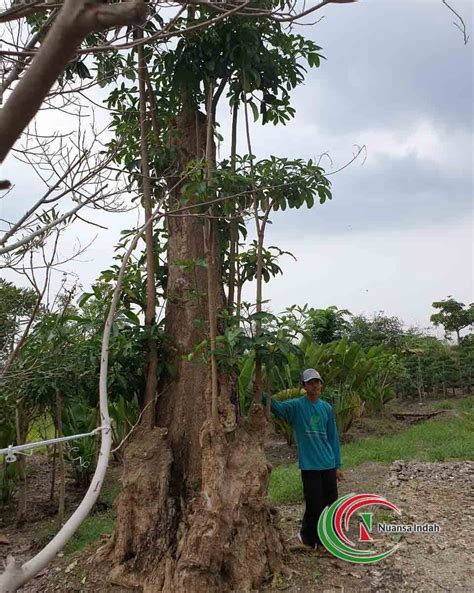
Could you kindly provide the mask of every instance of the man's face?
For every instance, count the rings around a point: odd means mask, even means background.
[[[322,385],[320,380],[316,379],[311,379],[303,384],[303,387],[309,397],[318,397],[321,393]]]

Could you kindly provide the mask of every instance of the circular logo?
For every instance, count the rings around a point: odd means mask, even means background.
[[[398,507],[381,496],[365,493],[367,494],[349,494],[340,498],[330,506],[325,508],[318,521],[318,534],[321,542],[326,548],[330,552],[339,559],[355,563],[375,563],[393,554],[399,548],[398,544],[383,552],[366,549],[357,548],[354,542],[347,535],[350,520],[354,513],[366,507],[375,505],[388,508],[401,515],[401,511]],[[374,542],[371,536],[373,512],[360,512],[358,516],[360,520],[359,525],[359,542],[364,543]]]

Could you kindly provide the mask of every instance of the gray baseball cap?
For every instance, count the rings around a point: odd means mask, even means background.
[[[314,369],[313,368],[309,368],[309,369],[304,370],[302,374],[302,382],[304,383],[309,381],[312,379],[317,379],[322,382],[323,382],[321,375]]]

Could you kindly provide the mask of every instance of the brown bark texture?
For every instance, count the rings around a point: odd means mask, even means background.
[[[113,539],[101,553],[112,561],[111,581],[117,584],[141,588],[145,593],[166,592],[207,593],[231,591],[245,592],[257,588],[267,578],[280,571],[283,546],[274,509],[268,504],[267,493],[270,470],[263,451],[263,442],[268,424],[262,406],[255,406],[251,416],[238,422],[235,407],[230,401],[231,385],[227,377],[221,373],[219,377],[219,428],[213,425],[211,417],[211,386],[209,364],[189,360],[182,356],[190,353],[197,344],[208,337],[208,299],[206,270],[199,267],[193,270],[175,265],[181,261],[204,257],[203,221],[197,216],[171,217],[167,221],[169,231],[167,329],[174,341],[175,376],[159,389],[156,427],[150,430],[142,426],[124,452],[123,489],[119,498],[117,526]],[[206,117],[190,108],[177,119],[175,136],[176,170],[182,172],[190,159],[205,157]],[[213,290],[218,309],[224,305],[220,274],[216,272]],[[177,200],[181,189],[178,183],[171,197]],[[170,187],[176,184],[177,178],[170,180]]]

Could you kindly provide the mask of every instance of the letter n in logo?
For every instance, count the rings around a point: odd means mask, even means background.
[[[368,512],[366,513],[360,513],[359,515],[362,521],[359,525],[359,542],[370,542],[374,540],[370,537],[370,533],[372,530],[372,523],[373,513]]]

